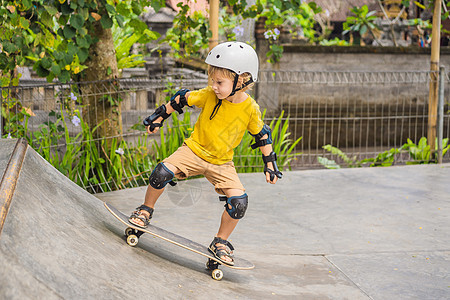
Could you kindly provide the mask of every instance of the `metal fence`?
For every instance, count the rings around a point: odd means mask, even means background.
[[[351,165],[355,166],[364,159],[374,158],[379,154],[394,148],[399,149],[410,139],[416,146],[422,137],[427,137],[429,87],[432,76],[430,72],[334,72],[268,71],[261,74],[261,81],[257,89],[257,99],[275,115],[283,109],[288,117],[293,138],[303,137],[299,149],[300,153],[293,168],[311,168],[322,167],[317,158],[322,157],[334,160],[344,167]],[[444,84],[445,88],[443,106],[443,138],[449,137],[450,125],[448,87],[449,77],[444,72]],[[393,156],[393,164],[402,164],[417,160],[406,151],[401,151]],[[344,161],[341,156],[331,153],[322,147],[326,145],[332,145],[345,153],[351,163]],[[450,161],[449,154],[445,154],[444,161]],[[370,162],[362,165],[369,166]]]
[[[421,138],[427,136],[428,108],[428,93],[430,82],[430,72],[328,72],[279,71],[261,71],[259,80],[251,92],[259,104],[262,110],[266,110],[266,123],[283,115],[281,121],[289,123],[290,140],[302,138],[294,152],[294,159],[290,165],[292,169],[324,168],[318,159],[325,158],[343,167],[358,165],[363,159],[372,158],[391,149],[400,149],[409,139],[417,145]],[[92,96],[97,102],[109,95],[119,95],[121,103],[121,122],[123,126],[123,138],[131,143],[142,137],[142,132],[135,129],[135,125],[152,112],[157,104],[165,102],[170,94],[179,88],[199,89],[207,85],[207,74],[183,70],[179,70],[160,79],[119,79],[116,84],[106,84],[108,89],[103,88],[91,95],[80,94],[82,84],[48,84],[37,81],[22,81],[19,87],[3,88],[1,92],[2,112],[1,125],[3,137],[16,137],[21,134],[41,131],[51,125],[63,127],[68,135],[74,137],[82,130],[77,122],[76,113],[88,110],[83,104],[83,97]],[[444,76],[443,137],[448,138],[450,133],[449,92],[449,75]],[[396,152],[393,158],[393,164],[403,164],[417,160],[407,150]],[[84,188],[92,192],[124,187],[118,182],[108,182],[105,188],[97,188],[91,183]],[[53,146],[58,153],[67,148],[67,139],[60,138]],[[345,154],[347,158],[324,149],[324,145],[331,145]],[[146,175],[139,174],[140,178],[130,178],[125,181],[131,184],[145,181]],[[194,122],[199,111],[194,109],[191,116]],[[450,154],[446,153],[443,158],[445,163],[450,161]],[[65,123],[57,123],[58,115],[64,117]],[[97,139],[109,139],[113,136],[104,136]],[[159,139],[153,135],[147,139]],[[360,166],[370,166],[369,162]],[[99,114],[104,112],[90,110]],[[37,140],[39,135],[32,135]]]

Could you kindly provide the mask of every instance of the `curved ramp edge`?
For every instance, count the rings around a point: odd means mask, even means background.
[[[15,189],[17,181],[19,177],[26,151],[27,151],[28,144],[26,140],[22,138],[17,140],[16,144],[2,177],[0,184],[0,236],[3,230],[3,226],[7,216]]]

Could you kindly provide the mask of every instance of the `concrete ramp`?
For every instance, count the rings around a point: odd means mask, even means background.
[[[226,278],[219,282],[212,280],[205,268],[205,261],[202,257],[154,238],[142,238],[138,247],[132,248],[125,243],[123,236],[124,227],[105,209],[101,200],[83,190],[61,174],[28,146],[0,239],[0,299],[162,299],[214,298],[221,295],[227,298],[252,298],[259,299],[273,295],[282,287],[270,286],[275,275],[270,274],[260,265],[260,272],[239,271],[223,268]],[[222,206],[216,201],[215,217],[202,218],[190,213],[189,222],[194,223],[198,219],[197,225],[185,236],[200,237],[200,242],[207,244],[215,233]],[[0,144],[1,154],[0,166],[3,173],[14,148],[16,140],[2,140]],[[181,210],[172,215],[172,219],[165,221],[166,226],[178,219],[175,230],[188,224],[183,219],[188,216]],[[211,225],[204,239],[196,233],[196,226],[201,231],[204,224]],[[273,260],[271,267],[289,266],[290,262]],[[354,286],[343,281],[343,287],[353,293],[360,293]],[[293,261],[303,261],[301,257],[293,257]],[[197,214],[203,214],[204,210],[200,209]],[[246,253],[247,257],[251,258],[251,253]],[[128,204],[133,207],[139,203]],[[162,211],[171,209],[162,207]],[[213,206],[210,200],[208,206]],[[331,278],[329,283],[335,283]]]
[[[139,248],[130,248],[123,240],[123,229],[104,207],[101,201],[83,190],[66,178],[44,160],[33,149],[28,148],[0,240],[0,299],[7,299],[127,299],[138,298],[145,299],[165,297],[172,298],[180,298],[187,286],[182,282],[193,280],[195,285],[211,295],[213,291],[223,291],[221,285],[209,286],[214,284],[202,270],[203,264],[194,262],[187,256],[183,267],[169,260],[171,254],[158,256],[158,246],[153,254]],[[1,142],[2,158],[0,166],[4,169],[9,158],[14,145],[11,141]],[[194,281],[201,280],[201,284]]]
[[[213,298],[254,299],[449,299],[449,222],[450,166],[429,166],[327,171],[286,172],[285,177],[275,186],[266,184],[262,174],[243,174],[241,178],[250,196],[250,207],[247,216],[240,223],[232,238],[238,255],[255,262],[256,268],[250,271],[239,271],[223,268],[225,277],[221,282],[213,281],[204,267],[204,258],[155,238],[143,236],[137,248],[128,247],[123,238],[124,227],[104,208],[102,201],[74,184],[28,147],[0,238],[0,299],[209,299]],[[165,193],[158,204],[154,219],[156,225],[201,243],[208,245],[217,229],[223,207],[213,190],[204,179],[182,182]],[[126,213],[142,203],[145,187],[98,195],[105,201],[109,201]],[[0,176],[4,173],[15,147],[16,140],[0,140]]]

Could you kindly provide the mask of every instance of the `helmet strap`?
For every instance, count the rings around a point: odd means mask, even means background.
[[[236,88],[238,82],[239,76],[236,72],[235,74],[235,78],[234,79],[232,92],[230,94],[227,98],[232,96],[235,95],[236,92],[241,90],[246,87],[252,83],[253,83],[253,79],[252,78],[241,86],[240,88]],[[222,104],[222,100],[220,99],[218,99],[218,103],[216,104],[210,117],[210,120],[212,120],[215,116],[217,113],[219,109]]]
[[[235,95],[235,93],[243,89],[252,83],[253,83],[253,79],[251,77],[250,80],[243,84],[242,85],[240,88],[236,88],[238,82],[239,76],[236,72],[233,84],[233,88],[231,93],[228,97]]]
[[[241,89],[236,89],[237,83],[238,83],[239,75],[236,73],[235,73],[233,85],[232,91],[228,97],[235,95],[235,93],[239,90]]]

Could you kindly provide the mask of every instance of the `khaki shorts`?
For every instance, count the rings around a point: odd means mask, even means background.
[[[185,179],[192,176],[200,175],[204,175],[207,180],[213,184],[217,193],[225,195],[223,189],[239,189],[245,192],[245,190],[238,176],[234,165],[232,161],[221,165],[212,164],[200,158],[185,144],[184,144],[171,155],[162,161],[173,165],[179,169],[175,174],[176,179]]]

